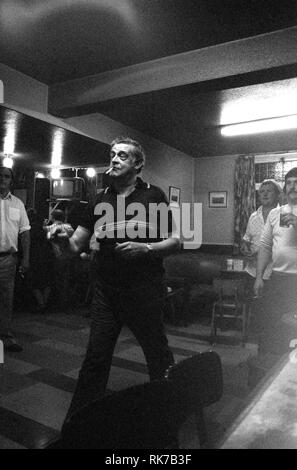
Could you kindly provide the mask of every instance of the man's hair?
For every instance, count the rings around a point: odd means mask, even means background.
[[[282,193],[282,189],[279,183],[273,179],[266,179],[262,181],[259,188],[260,191],[263,186],[270,184],[274,187],[275,192],[278,196]]]
[[[141,167],[137,170],[137,173],[140,173],[145,163],[145,153],[142,147],[138,142],[134,140],[129,137],[124,137],[120,136],[113,140],[110,145],[112,149],[112,147],[117,144],[127,144],[133,146],[133,150],[132,153],[137,163],[142,163]]]
[[[293,177],[293,178],[297,178],[297,167],[293,167],[292,169],[288,171],[288,172],[285,176],[285,180],[284,191],[286,191],[286,185],[287,179]]]
[[[285,182],[288,178],[293,177],[297,177],[297,167],[293,167],[292,169],[288,171],[288,172],[285,176]]]
[[[51,216],[53,219],[58,221],[63,222],[65,221],[65,214],[62,210],[58,209],[52,211]]]
[[[12,182],[14,182],[14,175],[12,169],[3,165],[2,161],[0,164],[0,171],[3,167],[3,169],[9,170],[10,174],[11,174]]]

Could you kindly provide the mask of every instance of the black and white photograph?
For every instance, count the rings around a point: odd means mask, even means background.
[[[296,449],[297,339],[297,1],[287,0],[0,0],[0,450],[100,449],[104,465],[124,465],[135,468],[142,465],[173,464],[197,466],[199,450],[252,449]]]
[[[181,192],[180,188],[179,188],[171,186],[169,188],[169,203],[171,206],[178,207],[180,206],[180,192]]]

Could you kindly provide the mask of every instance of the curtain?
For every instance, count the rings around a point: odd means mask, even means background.
[[[251,214],[256,208],[255,172],[255,161],[254,156],[239,156],[236,161],[234,188],[234,204],[235,208],[234,231],[234,244],[233,248],[234,254],[239,254],[242,238],[245,233],[248,220]]]

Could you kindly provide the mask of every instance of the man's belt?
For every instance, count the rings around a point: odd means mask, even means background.
[[[0,252],[0,257],[5,257],[9,256],[13,254],[12,252]]]

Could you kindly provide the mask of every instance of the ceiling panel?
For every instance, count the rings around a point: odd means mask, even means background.
[[[0,105],[0,154],[4,154],[6,150],[14,154],[17,160],[37,168],[50,167],[52,154],[55,149],[59,151],[55,145],[61,143],[61,147],[63,154],[63,158],[61,164],[64,166],[78,166],[82,167],[91,165],[104,166],[109,164],[109,146],[105,144],[77,133],[67,130],[13,110]]]

